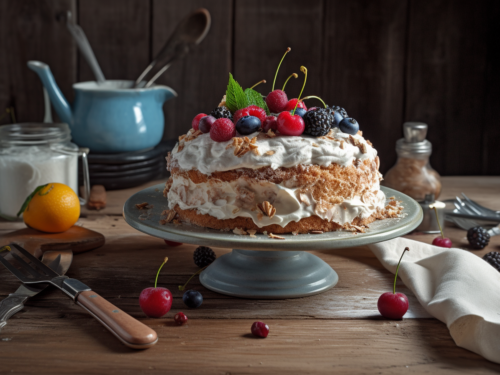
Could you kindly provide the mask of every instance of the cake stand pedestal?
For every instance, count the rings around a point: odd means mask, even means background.
[[[321,250],[354,247],[384,241],[409,233],[421,223],[423,215],[420,205],[409,197],[394,190],[382,187],[386,196],[393,196],[400,201],[404,208],[402,217],[394,219],[387,219],[374,222],[366,232],[357,234],[343,231],[319,234],[291,235],[282,235],[286,240],[272,239],[257,233],[256,238],[189,225],[159,224],[162,210],[168,209],[168,200],[162,195],[163,183],[145,189],[131,196],[124,205],[123,215],[127,223],[137,230],[156,237],[173,241],[198,245],[231,248],[235,250],[218,258],[200,274],[200,282],[207,288],[216,292],[232,296],[247,298],[272,299],[294,298],[308,296],[323,292],[335,286],[338,281],[338,275],[329,265],[318,257],[303,250]],[[146,201],[152,208],[145,210],[138,210],[135,205]]]

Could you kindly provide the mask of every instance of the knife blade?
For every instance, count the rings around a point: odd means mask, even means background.
[[[8,319],[18,312],[22,310],[27,299],[36,295],[46,288],[49,285],[43,284],[39,284],[29,285],[21,284],[15,292],[11,294],[0,302],[0,331],[7,323]],[[53,270],[60,274],[65,274],[69,268],[72,262],[73,254],[71,250],[64,250],[60,251],[46,251],[42,257],[42,262],[48,266]]]
[[[49,284],[55,286],[71,298],[80,306],[88,312],[121,341],[129,347],[136,349],[145,349],[154,345],[158,340],[157,333],[153,330],[118,308],[99,295],[79,280],[62,276],[44,264],[25,249],[14,243],[9,245],[11,250],[7,256],[0,255],[0,261],[10,272],[27,286],[43,284]]]

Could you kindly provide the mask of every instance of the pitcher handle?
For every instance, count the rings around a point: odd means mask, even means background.
[[[88,158],[87,156],[89,152],[89,148],[79,148],[78,153],[79,155],[82,159],[82,167],[84,187],[84,198],[80,197],[80,204],[83,206],[87,204],[90,194],[90,181],[88,163]]]

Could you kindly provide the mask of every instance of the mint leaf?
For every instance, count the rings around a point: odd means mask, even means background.
[[[229,80],[226,92],[226,107],[233,113],[239,109],[247,107],[247,97],[241,86],[238,83],[233,77],[231,73],[229,73]]]
[[[246,96],[247,102],[247,106],[251,105],[255,105],[265,110],[268,116],[270,112],[261,94],[258,92],[250,88],[247,88],[244,92]]]

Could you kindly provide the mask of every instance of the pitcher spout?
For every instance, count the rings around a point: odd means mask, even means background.
[[[29,61],[27,64],[30,69],[37,73],[42,82],[43,85],[47,91],[53,106],[61,120],[66,123],[72,128],[74,123],[71,107],[57,85],[48,65],[42,62],[36,61]]]

